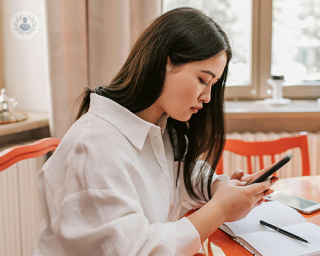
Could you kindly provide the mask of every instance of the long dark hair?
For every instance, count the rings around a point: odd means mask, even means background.
[[[151,106],[159,97],[162,91],[166,72],[167,57],[169,57],[172,63],[177,66],[196,61],[208,59],[223,51],[227,53],[227,62],[221,78],[213,87],[211,91],[211,102],[203,104],[203,108],[193,115],[189,121],[183,122],[168,117],[167,127],[175,155],[175,159],[179,161],[178,178],[181,162],[184,162],[183,175],[184,183],[189,196],[197,200],[208,200],[212,197],[210,192],[212,179],[214,172],[222,153],[225,141],[224,100],[224,94],[229,62],[232,56],[231,48],[227,36],[217,23],[200,11],[192,8],[183,7],[171,10],[156,18],[138,37],[126,61],[119,72],[107,86],[96,87],[94,91],[87,88],[83,94],[83,99],[78,114],[77,119],[87,112],[90,104],[90,93],[94,92],[100,95],[111,99],[134,113],[137,113]],[[209,174],[202,167],[194,183],[192,178],[195,164],[201,155],[211,167]],[[205,192],[206,186],[208,197]]]

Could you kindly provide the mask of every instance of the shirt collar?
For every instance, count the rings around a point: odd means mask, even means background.
[[[90,98],[90,105],[89,112],[106,120],[115,126],[132,144],[140,150],[142,149],[148,133],[151,127],[155,127],[157,129],[161,129],[162,135],[166,126],[168,115],[166,114],[162,115],[156,125],[148,122],[140,118],[132,112],[113,101],[108,98],[98,95],[94,93],[91,93]]]
[[[168,114],[164,113],[160,118],[156,124],[159,128],[160,126],[161,131],[161,135],[163,135],[165,128],[166,128],[167,120],[169,116]]]

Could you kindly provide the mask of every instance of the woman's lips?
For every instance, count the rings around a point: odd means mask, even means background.
[[[190,108],[193,113],[197,113],[199,109],[198,108],[194,108],[192,107]]]

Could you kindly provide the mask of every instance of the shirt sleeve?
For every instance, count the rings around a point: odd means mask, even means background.
[[[159,223],[150,223],[146,217],[140,203],[140,199],[135,188],[136,184],[133,181],[138,173],[134,172],[134,163],[125,158],[125,154],[117,154],[113,151],[109,155],[103,154],[97,150],[87,148],[85,144],[81,142],[69,153],[67,162],[68,172],[63,178],[64,182],[56,193],[51,190],[53,183],[49,184],[44,175],[39,181],[45,190],[41,192],[45,198],[47,210],[46,224],[50,226],[54,235],[62,247],[66,255],[86,256],[91,255],[99,256],[108,255],[192,255],[200,249],[201,244],[198,232],[187,218],[183,218],[175,222]],[[53,170],[48,167],[44,174]]]
[[[196,185],[196,179],[202,166],[203,166],[204,170],[205,181],[207,181],[207,178],[211,169],[211,167],[207,162],[203,161],[197,161],[196,165],[195,165],[193,174],[192,179],[192,183]],[[182,204],[185,208],[190,209],[196,209],[201,207],[207,202],[203,201],[197,201],[193,199],[186,193]],[[217,175],[215,172],[212,178],[211,186],[216,180],[225,181],[230,179],[230,178],[227,174]],[[207,182],[204,185],[205,190],[204,191],[206,198],[209,198],[208,195],[206,187]],[[199,187],[195,187],[195,192],[200,195]],[[183,182],[183,181],[184,180],[180,181]]]

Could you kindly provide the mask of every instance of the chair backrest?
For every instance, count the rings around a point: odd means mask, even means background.
[[[276,162],[275,161],[275,154],[279,154],[284,152],[287,150],[298,147],[301,151],[302,167],[302,175],[306,176],[310,175],[310,170],[309,157],[307,136],[307,132],[300,132],[298,136],[286,137],[271,141],[246,142],[241,140],[231,139],[227,139],[224,149],[239,155],[246,156],[247,159],[248,173],[251,174],[253,173],[252,169],[251,156],[259,156],[259,161],[260,169],[264,169],[263,156],[266,155],[270,155],[272,163]],[[223,174],[223,158],[221,158],[218,164],[216,171],[217,174]]]
[[[19,146],[15,146],[7,149],[1,152],[0,153],[0,172],[6,169],[12,165],[22,160],[32,158],[38,157],[56,149],[59,144],[61,140],[62,139],[56,138],[45,138],[37,141],[33,143]]]

